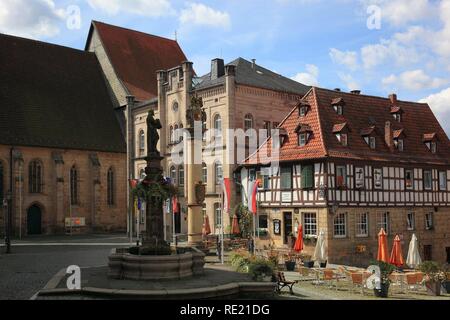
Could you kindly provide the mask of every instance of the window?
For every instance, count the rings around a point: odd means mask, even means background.
[[[412,231],[415,230],[415,214],[414,212],[411,212],[407,213],[407,229],[408,231]]]
[[[308,109],[306,106],[303,106],[299,108],[299,116],[302,117],[306,116]]]
[[[214,219],[216,228],[221,226],[222,220],[222,215],[221,204],[219,203],[215,203],[214,206]]]
[[[374,137],[369,137],[369,145],[371,149],[376,149],[376,138]]]
[[[202,216],[205,217],[207,216],[207,208],[206,203],[203,203],[202,208]]]
[[[262,229],[268,229],[268,216],[266,215],[260,215],[259,218],[259,228]]]
[[[174,142],[174,130],[173,126],[170,126],[169,137],[169,141],[172,145]]]
[[[375,168],[374,171],[374,188],[377,189],[382,189],[383,185],[383,176],[382,169],[380,168]]]
[[[404,140],[402,139],[394,139],[394,145],[397,150],[401,152],[405,151],[404,150]]]
[[[303,213],[303,217],[304,223],[303,222],[304,228],[304,236],[309,237],[313,237],[317,236],[317,217],[316,213]]]
[[[348,146],[348,135],[345,133],[340,133],[336,134],[336,137],[343,147],[344,146]]]
[[[425,214],[425,226],[426,230],[432,230],[434,227],[434,223],[433,214],[432,212]]]
[[[284,190],[291,190],[292,188],[292,168],[290,167],[281,167],[281,189]]]
[[[115,205],[115,177],[113,168],[110,168],[107,173],[107,202],[109,206],[111,206]]]
[[[302,189],[310,189],[314,188],[314,169],[313,165],[305,165],[307,166],[302,166],[302,180],[301,178],[302,185]]]
[[[141,169],[139,175],[140,179],[143,180],[147,177],[146,176],[145,169]]]
[[[263,176],[263,189],[266,190],[270,189],[270,177],[268,175],[264,175],[266,176]]]
[[[184,168],[184,167],[182,164],[179,168],[178,175],[178,182],[179,186],[183,187],[185,183]]]
[[[347,222],[347,214],[345,213],[341,213],[337,214],[334,220],[334,237],[337,238],[345,238],[347,235],[347,228],[346,230]]]
[[[214,129],[215,129],[218,136],[221,136],[222,134],[222,121],[220,115],[216,115],[214,119]]]
[[[369,235],[369,224],[368,213],[361,213],[356,215],[356,236],[359,237],[368,237]]]
[[[220,185],[222,183],[223,177],[223,168],[221,163],[219,162],[218,161],[215,165],[215,175],[216,185]]]
[[[207,117],[205,112],[202,119],[202,131],[204,134],[207,130]]]
[[[364,188],[365,184],[365,179],[364,168],[360,167],[356,167],[355,170],[355,187],[359,189]]]
[[[393,115],[393,116],[395,120],[395,121],[400,122],[401,122],[401,115],[400,113],[396,113],[394,114]]]
[[[424,176],[423,177],[424,189],[427,190],[432,190],[432,172],[428,170],[423,172]]]
[[[299,133],[298,136],[298,145],[302,147],[306,145],[307,143],[307,133]]]
[[[413,181],[414,177],[413,170],[405,170],[405,185],[406,189],[412,189],[413,187]]]
[[[335,112],[339,115],[343,115],[343,106],[341,105],[335,105],[334,108]]]
[[[264,124],[264,131],[265,129],[267,133],[266,137],[270,137],[271,135],[271,122],[269,121],[265,121]]]
[[[345,187],[346,185],[346,167],[344,166],[337,166],[336,169],[336,186],[339,187]]]
[[[447,173],[445,171],[441,171],[440,173],[439,171],[439,189],[442,191],[447,190]]]
[[[389,227],[390,229],[390,216],[389,212],[383,212],[385,213],[380,213],[377,218],[378,222],[377,220],[378,229],[384,229],[387,234],[391,233],[390,232]]]
[[[171,183],[174,185],[178,184],[177,183],[177,170],[175,166],[172,166],[170,169],[170,175]]]
[[[139,152],[142,157],[145,153],[145,138],[145,133],[142,129],[139,134]]]
[[[29,168],[29,192],[32,193],[41,193],[42,191],[42,185],[43,181],[42,176],[42,165],[40,161],[36,160],[30,163]]]
[[[176,102],[174,102],[172,106],[173,111],[176,112],[179,110],[179,104]]]
[[[256,179],[256,169],[252,168],[250,169],[249,170],[249,181],[255,181]]]
[[[202,165],[202,182],[205,184],[207,184],[208,180],[208,170],[207,165],[208,164],[204,163]]]
[[[435,142],[431,142],[431,144],[430,149],[433,154],[435,154],[437,151],[437,143]]]
[[[79,175],[78,171],[75,166],[73,166],[70,171],[70,191],[71,201],[71,205],[78,205],[79,203],[79,192],[78,183]]]
[[[4,167],[2,162],[0,160],[0,204],[2,205],[1,201],[3,200],[4,194]]]
[[[247,114],[245,117],[244,122],[244,127],[245,131],[252,129],[253,129],[253,116],[251,114]]]
[[[179,141],[179,129],[178,125],[175,125],[174,127],[173,142],[174,143],[178,143]]]

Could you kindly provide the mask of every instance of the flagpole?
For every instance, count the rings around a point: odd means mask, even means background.
[[[221,213],[221,232],[220,236],[221,248],[220,256],[221,254],[221,263],[223,266],[224,262],[224,223],[223,200],[224,186],[224,182],[222,179],[222,191],[220,195]]]

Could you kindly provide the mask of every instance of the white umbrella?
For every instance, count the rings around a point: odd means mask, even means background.
[[[318,237],[313,258],[314,261],[323,262],[327,261],[327,251],[325,237],[325,231],[321,230]]]
[[[414,268],[418,267],[422,262],[419,251],[418,240],[415,234],[413,234],[409,247],[408,255],[407,258],[406,263],[409,267]]]

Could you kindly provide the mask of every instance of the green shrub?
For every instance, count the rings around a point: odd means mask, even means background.
[[[381,273],[381,282],[384,283],[391,283],[391,281],[389,278],[390,275],[394,272],[396,268],[392,264],[386,263],[382,261],[373,261],[372,260],[371,265],[374,265],[379,266]]]
[[[251,262],[249,265],[249,274],[252,276],[253,280],[257,280],[258,278],[266,276],[272,276],[273,274],[274,269],[274,265],[269,261],[262,259],[255,259],[257,260]]]

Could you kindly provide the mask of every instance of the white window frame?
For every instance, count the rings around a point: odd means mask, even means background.
[[[388,212],[382,212],[377,215],[377,225],[379,230],[381,230],[382,227],[389,236],[390,232],[390,213]]]
[[[218,162],[216,162],[215,165],[215,180],[216,185],[220,185],[222,183],[223,177],[223,167],[222,163]]]
[[[447,172],[445,171],[439,171],[439,190],[442,191],[446,191],[447,189]]]
[[[374,178],[373,176],[374,182],[374,189],[380,190],[383,189],[383,169],[381,168],[374,168]],[[379,181],[376,178],[376,172],[379,172],[379,177],[380,175]],[[378,187],[377,182],[381,182],[380,183],[380,185]]]
[[[425,214],[425,229],[428,230],[433,230],[434,228],[434,213],[432,212],[430,212]]]
[[[366,211],[365,213],[357,213],[356,216],[356,237],[361,238],[365,238],[369,237],[369,215]]]
[[[438,153],[437,152],[437,142],[433,141],[432,143],[431,141],[430,148],[431,152],[434,154]]]
[[[432,171],[430,170],[424,170],[423,173],[423,184],[424,190],[433,190],[433,182]],[[427,178],[428,176],[429,178],[429,186],[426,182],[428,181]]]
[[[180,187],[184,187],[185,183],[185,174],[184,165],[181,165],[178,170],[178,184]]]
[[[415,212],[408,212],[407,215],[407,230],[410,231],[414,231],[416,229]]]
[[[302,214],[304,230],[304,237],[317,237],[318,233],[317,234],[318,228],[318,217],[317,213],[309,212],[304,212]]]
[[[206,163],[203,163],[202,166],[202,182],[205,184],[207,184],[208,180],[208,168]]]
[[[370,138],[369,136],[369,147],[373,150],[377,149],[376,148],[376,137],[371,136]]]
[[[342,239],[347,237],[347,213],[337,213],[334,218],[333,223],[333,232],[334,238],[338,239]]]
[[[414,188],[414,170],[410,169],[406,169],[408,170],[405,170],[405,189],[409,190],[413,190]],[[410,172],[411,174],[411,175],[410,179],[407,179],[407,173]],[[411,185],[409,186],[407,185],[407,181],[409,180],[411,181]]]
[[[355,167],[355,187],[359,189],[361,189],[365,187],[365,172],[364,167]],[[357,176],[357,173],[358,169],[362,170],[362,178],[359,180]],[[358,182],[362,182],[362,184],[358,184]]]
[[[307,133],[299,133],[298,136],[298,146],[302,147],[306,146],[307,142]],[[304,139],[302,139],[303,137]],[[304,140],[304,142],[302,141]]]
[[[337,166],[336,167],[336,187],[346,187],[347,185],[347,174],[346,169],[347,169],[345,165],[339,165]],[[338,185],[338,178],[340,175],[339,176],[338,172],[342,167],[343,169],[343,183],[342,185]]]

